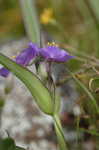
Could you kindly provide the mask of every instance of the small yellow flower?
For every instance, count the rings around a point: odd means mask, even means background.
[[[40,16],[40,20],[42,24],[48,24],[53,18],[53,12],[52,8],[45,8],[43,12]]]

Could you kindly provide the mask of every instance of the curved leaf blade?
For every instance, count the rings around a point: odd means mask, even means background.
[[[47,114],[52,115],[53,113],[53,103],[52,98],[49,91],[48,90],[39,79],[40,78],[35,77],[37,76],[31,72],[27,69],[18,64],[17,64],[13,61],[11,60],[7,57],[2,54],[0,54],[0,63],[3,65],[9,70],[17,76],[26,86],[29,90],[39,106],[42,111]]]

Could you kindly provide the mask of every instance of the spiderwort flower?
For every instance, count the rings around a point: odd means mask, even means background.
[[[37,48],[39,47],[35,44],[31,42],[30,41],[28,48],[24,49],[18,56],[13,56],[14,60],[16,63],[21,65],[25,67],[28,66],[32,59],[33,60],[36,56],[40,56],[42,57],[49,62],[65,62],[69,60],[70,59],[74,58],[74,56],[72,56],[67,52],[64,50],[59,48],[58,45],[56,45],[53,41],[50,45],[49,43],[48,46],[43,48]],[[2,67],[0,70],[0,75],[4,77],[7,77],[8,76],[10,72],[6,68]]]
[[[30,42],[28,48],[24,49],[18,56],[11,56],[16,59],[14,60],[16,63],[21,65],[25,67],[28,65],[29,65],[29,64],[31,61],[32,60],[38,55],[39,51],[39,49],[36,44],[35,44],[31,42],[31,44]],[[7,77],[9,74],[10,73],[9,70],[5,69],[7,68],[2,67],[0,70],[0,75],[4,77]]]
[[[48,46],[44,48],[41,48],[40,51],[41,56],[45,58],[47,61],[60,62],[65,62],[69,60],[70,59],[74,58],[74,56],[72,56],[67,52],[64,50],[59,48],[58,45],[57,46],[54,42],[51,44],[48,43]]]
[[[9,74],[9,70],[5,69],[7,68],[2,67],[0,70],[0,76],[7,77]]]
[[[23,65],[21,66],[25,66],[29,65],[30,61],[34,59],[32,58],[34,58],[38,55],[39,51],[39,49],[36,44],[35,44],[31,42],[30,44],[29,42],[29,47],[25,49],[17,56],[15,62],[16,60],[16,63]]]

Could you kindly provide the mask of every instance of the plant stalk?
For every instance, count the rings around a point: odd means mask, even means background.
[[[58,115],[55,114],[53,118],[55,122],[54,126],[55,124],[55,127],[56,133],[59,145],[59,150],[68,150],[67,145],[65,141],[65,137],[64,136],[63,131],[60,120]]]

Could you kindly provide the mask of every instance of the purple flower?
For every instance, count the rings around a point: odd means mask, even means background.
[[[53,45],[49,46],[48,46],[44,48],[41,48],[40,51],[41,56],[45,58],[47,61],[60,62],[65,62],[69,60],[70,59],[74,58],[74,56],[72,56],[67,52],[65,50],[61,49],[57,46]]]
[[[34,59],[32,58],[35,58],[39,53],[39,49],[36,44],[35,44],[31,42],[30,44],[29,42],[29,47],[25,49],[16,57],[15,56],[15,60],[14,60],[16,63],[21,65],[25,67],[28,65],[30,64],[28,63],[32,62],[30,61]],[[0,70],[0,75],[4,77],[7,77],[9,74],[10,73],[9,70],[5,69],[7,68],[2,67]]]
[[[48,61],[59,62],[65,62],[72,58],[74,58],[74,56],[72,56],[67,52],[64,50],[59,48],[54,42],[48,46],[44,48],[37,48],[39,47],[35,44],[31,42],[31,44],[30,42],[28,48],[24,49],[18,56],[14,56],[15,59],[14,60],[16,63],[21,65],[25,67],[28,66],[31,61],[37,56],[41,56]],[[4,77],[7,77],[8,76],[10,72],[6,68],[2,67],[0,70],[0,75]]]
[[[9,74],[10,73],[6,68],[2,67],[0,70],[0,76],[7,77]]]
[[[29,65],[30,61],[34,59],[32,58],[34,58],[38,55],[39,51],[39,49],[35,43],[34,45],[31,41],[31,43],[29,43],[29,47],[25,49],[17,56],[15,62],[16,60],[16,63],[23,65],[21,66],[25,66]]]

